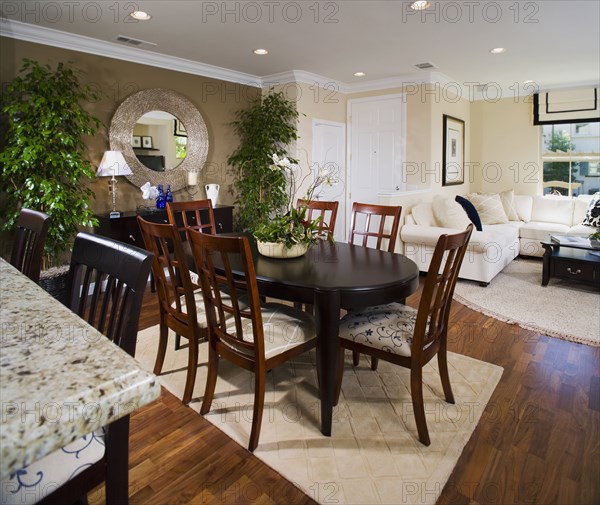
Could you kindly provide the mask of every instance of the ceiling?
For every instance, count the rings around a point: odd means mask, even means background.
[[[168,56],[192,72],[211,75],[211,71],[227,70],[232,80],[256,79],[260,84],[284,72],[301,71],[322,77],[321,81],[333,80],[348,90],[375,87],[381,83],[422,78],[431,75],[459,84],[462,88],[489,83],[504,89],[524,89],[524,80],[532,80],[542,89],[579,85],[599,84],[600,78],[600,0],[478,1],[431,1],[431,8],[420,12],[410,9],[409,2],[398,0],[289,1],[285,0],[229,1],[141,1],[136,5],[153,16],[151,20],[143,22],[133,20],[127,15],[134,2],[70,2],[6,1],[2,3],[3,17],[28,24],[28,31],[35,26],[92,38],[124,47],[135,61],[155,63],[158,54]],[[157,44],[140,49],[114,42],[119,35]],[[423,74],[414,64],[432,62],[437,68],[434,74]],[[2,23],[2,33],[9,36],[18,30],[19,23]],[[488,51],[495,47],[507,48],[505,54],[493,55]],[[254,48],[269,49],[268,56],[253,55]],[[366,77],[353,77],[356,71],[366,72]],[[110,46],[92,41],[96,47]],[[80,41],[80,47],[93,47]]]

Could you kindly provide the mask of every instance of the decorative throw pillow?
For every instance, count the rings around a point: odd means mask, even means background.
[[[441,227],[464,230],[471,222],[461,205],[454,201],[448,198],[443,198],[439,196],[436,196],[432,203],[433,214]]]
[[[469,198],[477,210],[481,220],[482,224],[488,224],[486,225],[508,223],[508,218],[505,212],[499,194],[489,194],[487,195],[473,195]]]
[[[481,220],[477,211],[473,204],[465,198],[461,196],[457,195],[454,200],[462,206],[470,220],[478,231],[482,231],[482,225]]]
[[[582,224],[587,226],[600,227],[600,194],[597,193],[592,200],[589,205],[584,219]]]
[[[499,193],[499,194],[504,210],[510,222],[511,221],[518,221],[519,217],[517,211],[514,201],[514,192],[512,189]]]

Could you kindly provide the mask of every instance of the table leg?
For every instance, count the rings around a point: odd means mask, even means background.
[[[316,290],[314,297],[314,304],[318,343],[318,349],[320,356],[318,363],[319,368],[322,434],[331,437],[332,417],[337,356],[337,340],[339,332],[340,308],[340,296],[338,291],[322,291]]]
[[[543,249],[544,247],[543,263],[542,282],[542,286],[547,286],[549,281],[550,275],[550,268],[551,258],[553,250],[553,246],[546,244],[542,244]]]
[[[124,505],[128,504],[128,469],[129,415],[109,424],[106,448],[106,503]]]

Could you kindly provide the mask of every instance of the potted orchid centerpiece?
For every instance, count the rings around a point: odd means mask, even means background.
[[[310,245],[316,243],[319,238],[319,224],[322,219],[322,215],[311,221],[307,219],[308,210],[306,205],[296,208],[293,201],[297,186],[297,180],[300,169],[298,165],[293,163],[286,157],[280,158],[277,154],[273,154],[270,169],[281,173],[287,180],[288,195],[287,204],[283,210],[277,213],[268,221],[261,224],[255,229],[253,234],[256,239],[259,252],[265,256],[283,258],[292,258],[301,256],[306,253]],[[311,201],[314,197],[315,191],[322,185],[333,185],[338,181],[328,167],[320,169],[314,180],[310,184],[302,200]]]

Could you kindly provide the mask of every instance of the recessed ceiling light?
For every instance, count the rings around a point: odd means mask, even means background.
[[[130,13],[131,17],[137,20],[143,21],[150,20],[152,16],[147,13],[148,12],[140,11],[134,11]]]
[[[523,81],[523,84],[533,84],[536,82],[533,80],[527,80]]]
[[[502,47],[498,47],[490,50],[490,53],[495,54],[501,54],[507,51],[506,50],[506,49]]]
[[[366,73],[361,71],[357,71],[359,72],[355,72],[353,75],[357,77],[361,77],[366,76]]]
[[[264,55],[268,54],[268,50],[258,48],[260,49],[255,49],[253,52],[258,55]]]
[[[417,0],[412,3],[410,7],[414,10],[424,10],[430,7],[430,2],[425,0]]]

